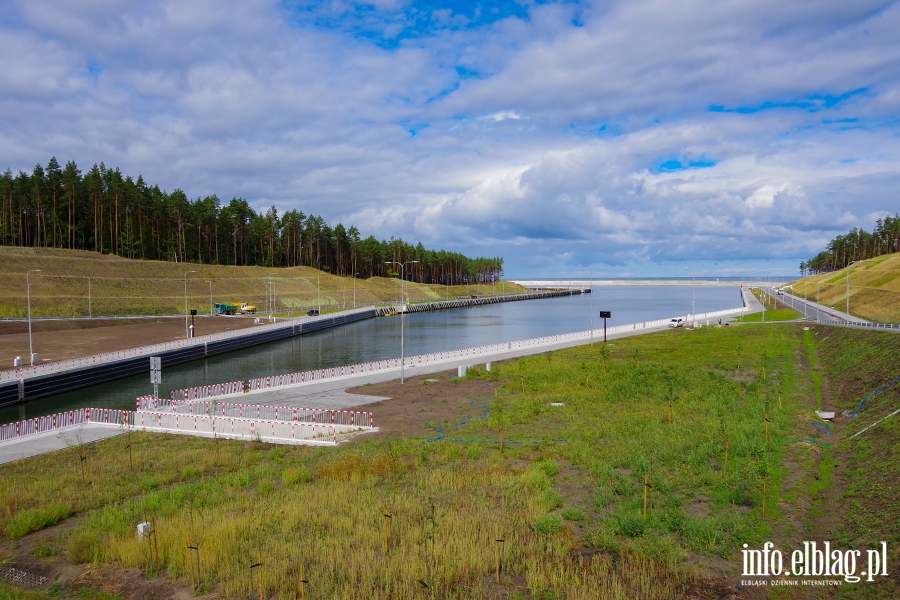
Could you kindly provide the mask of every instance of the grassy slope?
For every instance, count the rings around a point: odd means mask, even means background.
[[[836,501],[821,509],[841,518],[828,534],[844,547],[874,547],[882,540],[888,542],[891,580],[881,586],[879,597],[896,598],[900,593],[900,582],[896,567],[900,554],[900,497],[895,489],[900,478],[900,418],[891,418],[851,440],[845,438],[900,408],[900,387],[895,386],[867,401],[856,417],[843,425],[836,426],[839,442],[831,451],[828,462],[836,467],[831,483],[837,492]],[[854,410],[862,398],[900,375],[896,359],[900,354],[900,335],[884,332],[869,332],[839,329],[826,331],[819,337],[818,350],[835,407],[839,410]]]
[[[846,309],[847,287],[846,273],[850,271],[850,295],[851,313],[865,319],[880,322],[900,322],[900,254],[891,254],[854,264],[847,268],[834,272],[806,277],[793,282],[795,293],[800,296],[815,300],[818,292],[821,304],[830,306],[842,311]]]
[[[0,526],[10,538],[64,518],[71,510],[85,518],[61,547],[75,563],[90,560],[148,569],[146,554],[134,535],[134,524],[155,515],[160,532],[159,551],[169,577],[184,583],[188,578],[183,547],[192,524],[203,549],[204,573],[231,595],[247,594],[245,562],[260,548],[265,555],[265,588],[283,598],[298,594],[294,570],[300,561],[322,597],[356,597],[359,589],[371,590],[371,598],[412,597],[418,567],[441,598],[486,597],[493,558],[493,526],[499,524],[504,545],[505,589],[520,585],[519,598],[686,597],[701,589],[714,598],[722,590],[684,562],[689,559],[730,576],[739,565],[739,545],[773,539],[785,545],[798,538],[796,512],[808,502],[809,476],[816,449],[804,444],[783,445],[809,417],[812,391],[800,364],[804,335],[795,325],[670,331],[502,363],[489,373],[470,372],[504,393],[486,400],[492,409],[488,419],[470,421],[461,438],[496,439],[502,426],[507,444],[502,455],[495,444],[422,443],[422,439],[364,441],[333,450],[222,443],[220,465],[210,440],[142,434],[135,435],[136,470],[131,473],[122,462],[124,438],[92,444],[89,459],[94,486],[82,485],[74,451],[57,453],[1,466]],[[387,558],[381,551],[381,505],[393,513],[394,549]],[[642,519],[643,477],[652,484],[648,520]],[[722,476],[725,441],[729,444],[727,476]],[[765,480],[768,513],[762,516],[762,485]],[[566,441],[518,444],[509,441],[536,439]],[[770,442],[765,442],[765,415],[770,419]],[[239,488],[247,511],[239,512]],[[667,397],[673,398],[670,425]],[[570,477],[584,482],[573,489]]]
[[[188,307],[203,313],[209,313],[209,284],[203,280],[212,280],[214,302],[249,302],[262,310],[265,303],[266,283],[272,273],[279,310],[308,308],[318,306],[317,275],[321,282],[321,303],[323,307],[352,305],[354,280],[350,277],[333,276],[309,267],[282,268],[250,267],[132,260],[80,251],[0,247],[0,317],[20,317],[26,314],[25,272],[31,269],[41,269],[42,273],[33,273],[31,277],[32,314],[55,316],[88,315],[87,277],[91,277],[93,315],[132,314],[178,314],[184,311],[184,275],[186,271],[196,271],[188,275]],[[399,302],[399,280],[383,278],[356,279],[356,302],[361,303]],[[444,286],[427,286],[409,282],[407,286],[408,296],[414,301],[440,300],[448,293]],[[451,286],[450,296],[491,293],[491,286]],[[504,290],[509,293],[522,292],[523,288],[507,282]]]

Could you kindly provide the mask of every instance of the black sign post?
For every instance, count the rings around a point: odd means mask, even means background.
[[[604,319],[604,344],[607,340],[607,319],[611,317],[611,311],[600,311],[599,317]]]
[[[193,338],[194,336],[194,318],[197,314],[197,310],[195,309],[191,309],[190,311],[191,319],[191,323],[190,330],[191,336],[189,337]]]

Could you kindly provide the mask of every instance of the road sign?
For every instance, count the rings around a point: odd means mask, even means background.
[[[600,311],[600,315],[599,313],[600,318],[611,318],[611,311]]]

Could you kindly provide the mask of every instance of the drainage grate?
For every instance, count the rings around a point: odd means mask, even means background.
[[[47,577],[26,572],[15,568],[11,566],[7,566],[0,569],[0,580],[20,586],[41,587],[51,582]]]

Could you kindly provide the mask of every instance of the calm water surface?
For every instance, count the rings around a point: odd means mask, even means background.
[[[741,307],[739,287],[733,286],[705,287],[655,286],[597,286],[593,294],[538,300],[504,303],[471,308],[407,315],[404,319],[404,355],[413,355],[590,329],[592,312],[594,327],[602,327],[602,320],[596,316],[600,310],[611,310],[608,326],[679,316],[694,312],[699,313]],[[167,368],[163,373],[160,396],[166,397],[173,389],[392,358],[400,356],[400,317],[373,319],[270,343]],[[83,407],[133,409],[135,397],[153,392],[147,373],[28,402],[19,406],[0,410],[0,423]]]

